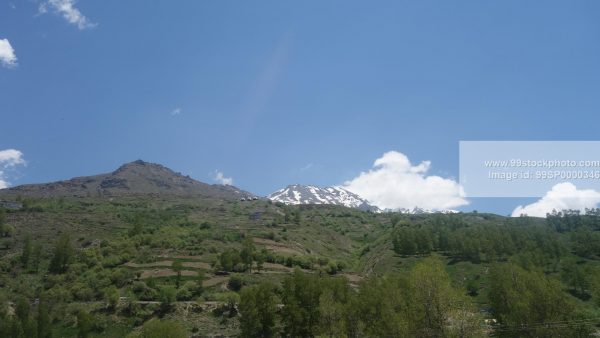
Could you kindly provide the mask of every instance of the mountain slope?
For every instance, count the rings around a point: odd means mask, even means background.
[[[305,204],[329,204],[338,205],[365,210],[377,211],[378,208],[369,204],[368,201],[355,194],[340,187],[329,187],[323,188],[311,185],[297,185],[290,185],[284,188],[270,194],[267,198],[274,201],[292,205]]]
[[[212,185],[197,181],[174,171],[161,165],[138,160],[123,165],[113,172],[94,176],[78,177],[68,180],[44,184],[31,184],[0,190],[0,197],[19,196],[45,197],[72,196],[84,197],[89,196],[114,196],[160,194],[181,195],[197,195],[207,197],[230,199],[235,199],[254,195],[232,186],[214,184]]]
[[[422,214],[449,214],[458,213],[459,211],[451,209],[436,210],[430,209],[426,209],[418,207],[415,207],[411,209],[407,208],[391,209],[386,209],[383,211],[388,212],[395,212],[407,214],[421,215]]]

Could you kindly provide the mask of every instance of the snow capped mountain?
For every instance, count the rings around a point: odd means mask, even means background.
[[[459,211],[450,209],[440,210],[425,209],[417,207],[412,208],[414,209],[402,208],[393,210],[389,209],[386,209],[382,211],[385,212],[396,212],[408,214],[413,214],[417,215],[422,214],[434,214],[432,213],[446,214],[459,213]]]
[[[380,211],[377,207],[370,205],[368,201],[355,194],[340,187],[329,187],[323,188],[311,185],[290,185],[267,196],[268,199],[278,202],[295,205],[300,204],[327,204],[340,205],[363,210]]]
[[[456,213],[459,211],[451,210],[433,210],[416,207],[411,209],[407,208],[395,209],[396,210],[386,209],[381,209],[371,204],[365,199],[356,194],[349,191],[341,187],[335,186],[323,188],[311,185],[303,185],[295,184],[276,191],[266,197],[273,201],[291,205],[308,204],[328,204],[339,205],[364,210],[368,210],[376,212],[398,212],[407,214]]]

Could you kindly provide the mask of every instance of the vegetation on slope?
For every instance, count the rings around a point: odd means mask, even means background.
[[[477,213],[438,215],[377,214],[333,206],[288,206],[262,201],[238,201],[196,196],[139,196],[97,197],[19,198],[25,207],[19,210],[0,210],[0,336],[13,337],[154,337],[161,332],[171,332],[173,336],[314,337],[379,337],[383,336],[462,337],[496,336],[513,337],[585,337],[598,330],[600,311],[600,219],[597,209],[583,215],[571,212],[550,215],[548,219],[512,218]]]

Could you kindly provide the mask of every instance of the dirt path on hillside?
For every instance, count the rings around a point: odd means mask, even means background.
[[[282,243],[267,239],[261,238],[253,238],[253,242],[260,245],[264,246],[268,250],[274,251],[274,252],[291,254],[300,255],[304,255],[304,253],[300,250],[293,248],[288,245]]]
[[[140,279],[154,278],[167,277],[176,276],[177,274],[176,272],[170,269],[156,269],[152,270],[144,270],[140,276]],[[198,276],[198,272],[194,271],[186,270],[181,271],[181,276]]]
[[[128,262],[122,265],[129,267],[134,268],[142,268],[165,267],[171,267],[174,261],[168,260],[159,261],[150,263],[140,263]],[[211,268],[210,264],[203,262],[182,262],[182,266],[184,267],[201,269],[210,270]]]
[[[210,278],[203,281],[202,283],[203,287],[211,287],[228,281],[230,277],[226,276],[216,276],[211,278]]]

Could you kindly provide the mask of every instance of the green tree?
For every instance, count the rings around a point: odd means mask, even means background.
[[[301,215],[299,210],[298,210],[294,212],[294,223],[299,225],[301,222]]]
[[[10,325],[11,325],[9,329],[10,333],[9,337],[14,338],[30,338],[28,337],[27,337],[22,324],[18,319],[12,319],[14,320],[9,320]]]
[[[158,296],[160,304],[161,313],[164,314],[168,313],[171,310],[172,304],[176,299],[177,290],[174,288],[170,286],[162,286],[159,290]]]
[[[19,297],[16,303],[15,310],[15,314],[17,319],[21,322],[22,328],[26,325],[29,320],[30,310],[30,306],[29,302],[26,298],[22,297]]]
[[[417,252],[421,254],[429,254],[433,248],[432,234],[427,230],[423,228],[420,228],[415,231],[415,239],[417,248]]]
[[[255,254],[256,268],[259,273],[262,269],[263,271],[263,267],[265,260],[265,256],[262,252],[258,252],[260,253]]]
[[[35,326],[35,321],[32,320],[30,316],[30,305],[28,300],[24,297],[20,297],[17,301],[15,311],[16,318],[17,318],[19,323],[18,328],[15,326],[15,330],[19,332],[22,331],[25,337],[35,337],[37,333]]]
[[[388,275],[380,277],[371,277],[360,283],[356,302],[349,300],[346,314],[346,322],[347,332],[354,337],[408,337],[409,322],[409,318],[407,313],[409,304],[409,285],[406,276],[392,275]]]
[[[250,270],[251,273],[251,271],[254,255],[255,247],[253,242],[251,238],[250,237],[246,237],[243,242],[242,246],[242,250],[240,252],[240,257],[244,266],[246,270]]]
[[[104,293],[104,299],[106,302],[109,309],[115,310],[118,304],[120,296],[119,291],[116,287],[111,285],[105,289],[104,290],[103,295]]]
[[[140,311],[140,304],[138,303],[138,299],[136,295],[131,291],[127,291],[125,295],[125,303],[122,311],[130,317],[135,317],[137,316],[139,311]]]
[[[413,229],[408,227],[400,227],[395,233],[393,240],[394,251],[399,254],[404,255],[414,255],[417,251],[417,247],[415,235]]]
[[[46,295],[43,292],[39,297],[38,311],[37,316],[37,338],[49,338],[52,336],[51,325],[49,314],[49,310],[48,303]]]
[[[87,312],[83,310],[80,310],[77,314],[77,337],[80,338],[86,338],[88,337],[90,332],[91,332],[91,328],[93,320],[92,316]]]
[[[11,329],[13,324],[12,321],[13,321],[10,317],[4,316],[0,316],[0,337],[11,337]]]
[[[503,324],[510,327],[528,327],[528,330],[519,332],[521,337],[569,337],[574,332],[587,331],[586,324],[582,323],[579,328],[558,325],[547,327],[533,324],[540,323],[548,323],[578,321],[582,320],[575,311],[575,305],[572,300],[567,297],[562,290],[561,283],[547,276],[543,272],[535,270],[529,271],[511,263],[495,265],[490,271],[489,279],[490,285],[489,300],[497,319]]]
[[[223,270],[228,271],[234,271],[237,265],[241,263],[243,261],[242,260],[238,251],[233,249],[230,249],[223,252],[219,255],[219,260],[220,266]]]
[[[195,296],[201,296],[204,290],[203,283],[206,277],[205,278],[205,274],[203,271],[199,271],[197,277],[196,276],[197,281],[196,282],[196,286],[193,292]]]
[[[240,275],[236,274],[234,275],[232,275],[229,280],[227,285],[230,290],[235,291],[240,291],[243,285],[243,281]]]
[[[74,254],[74,250],[72,246],[69,234],[65,233],[59,237],[56,243],[53,252],[53,256],[49,268],[50,272],[57,274],[63,273],[67,270],[70,263],[73,258]]]
[[[346,306],[350,293],[348,283],[345,278],[327,278],[322,281],[323,285],[321,294],[319,300],[319,312],[321,317],[320,324],[321,332],[329,337],[341,337],[345,335],[347,325],[346,318]]]
[[[591,279],[590,288],[590,292],[592,296],[593,300],[596,305],[596,306],[600,307],[600,269],[595,269],[591,271],[590,281]]]
[[[437,256],[432,256],[418,263],[411,272],[409,282],[411,294],[410,321],[412,327],[411,331],[419,336],[428,337],[454,336],[458,332],[461,337],[477,337],[481,335],[480,324],[481,320],[467,298],[452,287],[450,277],[445,270],[441,259]]]
[[[590,282],[591,271],[584,266],[579,265],[576,261],[570,260],[566,260],[562,265],[561,277],[563,280],[574,292],[580,296],[583,296],[586,292],[590,285],[591,281]]]
[[[27,234],[24,241],[22,252],[20,258],[21,264],[23,268],[27,269],[30,261],[30,259],[32,252],[32,242],[31,235]]]
[[[174,260],[171,266],[171,269],[177,273],[176,278],[176,288],[179,289],[181,281],[181,274],[183,267],[181,261],[176,260],[175,262]]]
[[[241,315],[240,322],[242,334],[243,337],[259,337],[266,338],[275,336],[275,315],[277,310],[273,285],[267,282],[263,282],[257,285],[245,288],[241,291],[241,299],[239,307]]]
[[[414,321],[417,325],[416,329],[419,335],[428,336],[443,336],[445,327],[449,312],[453,305],[454,291],[450,284],[450,279],[439,259],[431,258],[418,263],[414,268],[411,274],[410,283],[414,303],[414,307],[412,312]]]
[[[290,337],[312,337],[316,334],[320,319],[319,308],[319,300],[321,293],[320,282],[318,276],[303,273],[300,269],[296,269],[292,276],[285,278],[283,282],[282,303],[283,301],[282,320],[284,324],[284,335]]]
[[[579,256],[584,257],[591,258],[600,251],[600,234],[591,230],[588,226],[583,226],[578,228],[573,232],[571,234],[572,250]]]
[[[0,237],[8,237],[12,236],[15,230],[13,226],[5,223],[0,223]]]
[[[31,258],[30,271],[34,272],[38,272],[40,262],[42,258],[42,245],[39,243],[35,243],[33,247],[32,254]]]
[[[143,226],[141,222],[142,221],[136,220],[134,224],[132,226],[128,233],[129,236],[132,237],[136,235],[141,234],[143,230]]]

